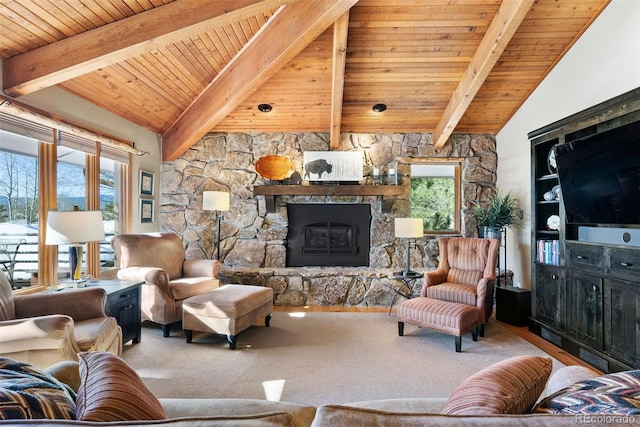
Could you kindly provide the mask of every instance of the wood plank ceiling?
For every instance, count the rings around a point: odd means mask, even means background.
[[[163,160],[174,160],[207,132],[331,132],[332,147],[337,147],[339,132],[433,132],[436,146],[442,146],[452,132],[498,132],[548,73],[610,2],[605,0],[175,0],[0,0],[0,56],[3,60],[3,88],[7,97],[18,97],[55,85],[163,136]],[[378,102],[388,106],[381,114],[371,110]],[[262,113],[257,105],[270,104],[271,112]]]

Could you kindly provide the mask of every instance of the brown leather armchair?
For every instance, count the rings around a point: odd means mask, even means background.
[[[66,289],[60,292],[44,291],[36,294],[14,296],[10,283],[4,274],[0,274],[0,355],[31,364],[40,368],[45,368],[58,362],[67,360],[78,361],[77,354],[82,351],[107,351],[118,355],[122,354],[122,332],[114,317],[107,317],[105,312],[106,292],[100,288]]]
[[[497,259],[500,241],[496,239],[488,239],[457,237],[448,238],[439,238],[440,259],[438,268],[425,274],[424,284],[421,295],[426,297],[477,306],[480,316],[480,336],[484,336],[484,326],[491,317],[493,309],[493,299]]]
[[[212,291],[220,286],[219,276],[222,266],[221,262],[207,259],[187,260],[184,246],[179,236],[174,233],[166,232],[149,234],[121,234],[112,239],[111,244],[115,252],[116,264],[119,268],[117,275],[122,280],[145,282],[141,287],[141,302],[142,318],[162,325],[164,338],[170,335],[171,324],[182,321],[182,302],[189,297]]]

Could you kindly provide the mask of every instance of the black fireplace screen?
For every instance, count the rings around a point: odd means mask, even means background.
[[[289,229],[287,237],[287,266],[369,266],[369,256],[370,204],[288,204]]]
[[[342,223],[332,222],[320,222],[303,227],[303,233],[304,235],[302,251],[305,254],[316,254],[339,255],[347,254],[352,255],[357,252],[357,247],[353,238],[357,232],[357,226]]]

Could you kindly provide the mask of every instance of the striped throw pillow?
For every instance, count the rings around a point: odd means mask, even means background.
[[[529,412],[542,392],[549,377],[552,369],[552,358],[540,356],[517,356],[498,362],[479,371],[464,381],[452,394],[443,408],[441,413],[452,415],[486,415],[509,414],[523,414]]]
[[[158,420],[167,418],[165,411],[156,397],[150,392],[137,373],[131,368],[117,355],[106,352],[97,351],[79,353],[79,364],[81,383],[77,393],[76,408],[76,419],[86,421],[108,422],[115,421],[140,420]]]

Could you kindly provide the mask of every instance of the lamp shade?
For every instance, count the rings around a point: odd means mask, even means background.
[[[207,210],[228,211],[230,208],[230,193],[221,191],[203,191],[203,210]]]
[[[88,242],[101,241],[105,239],[103,220],[101,211],[48,211],[47,224],[45,244],[50,245],[75,244]]]
[[[395,218],[395,229],[394,233],[396,238],[419,238],[423,237],[423,220],[420,218]]]

